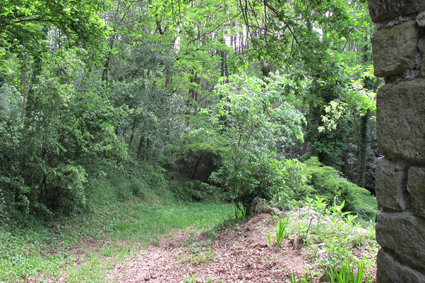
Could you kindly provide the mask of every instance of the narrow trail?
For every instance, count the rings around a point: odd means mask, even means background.
[[[294,273],[305,274],[307,270],[319,273],[320,269],[307,255],[306,247],[296,245],[296,248],[287,238],[280,248],[270,247],[266,235],[275,224],[271,222],[269,214],[262,214],[254,217],[239,227],[226,227],[215,235],[214,240],[209,239],[208,236],[202,235],[192,239],[188,234],[176,233],[171,237],[162,240],[158,246],[151,245],[147,250],[142,251],[138,257],[127,259],[124,264],[115,265],[114,269],[110,271],[106,278],[113,282],[245,282],[290,282],[288,275]],[[319,282],[319,274],[314,281]]]

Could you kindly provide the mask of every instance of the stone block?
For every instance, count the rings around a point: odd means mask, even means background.
[[[425,218],[425,167],[415,167],[417,166],[409,168],[408,173],[408,190],[413,197],[414,201],[416,214],[420,216]]]
[[[374,73],[376,77],[388,77],[400,74],[407,68],[412,69],[416,66],[416,61],[417,47],[420,36],[420,29],[416,22],[417,21],[410,21],[403,24],[388,28],[381,29],[376,31],[371,38],[372,46]]]
[[[425,80],[421,79],[404,82],[397,84],[387,84],[380,88],[377,95],[377,113],[376,117],[377,139],[380,153],[394,160],[399,159],[404,159],[409,161],[425,163]]]
[[[385,249],[392,250],[397,257],[413,268],[422,269],[425,265],[425,219],[414,215],[412,212],[407,211],[399,213],[380,212],[377,217],[376,232],[376,238],[378,243]]]
[[[407,266],[405,266],[396,261],[391,254],[387,253],[382,249],[378,252],[377,261],[377,283],[425,283],[425,275],[422,273]]]
[[[373,22],[378,23],[386,19],[391,19],[401,15],[407,15],[417,13],[425,10],[425,1],[419,0],[368,0],[369,13]]]
[[[401,211],[406,210],[410,205],[410,196],[407,190],[407,171],[408,163],[399,161],[397,162],[393,162],[387,159],[382,158],[378,159],[376,173],[376,198],[378,203],[378,207],[383,207]]]
[[[420,13],[419,13],[416,19],[417,22],[420,27],[425,27],[425,11],[424,11]]]

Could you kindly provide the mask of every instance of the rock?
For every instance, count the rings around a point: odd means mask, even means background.
[[[417,215],[425,218],[425,167],[410,167],[408,173],[408,190],[412,195],[414,199],[414,203],[415,209]]]
[[[403,211],[410,207],[411,202],[409,193],[407,191],[407,173],[408,163],[400,161],[395,162],[382,158],[378,160],[376,172],[376,178],[377,182],[376,187],[376,198],[378,203],[378,207],[390,208],[394,210]]]
[[[282,211],[277,208],[271,208],[274,210],[274,214],[278,216],[282,215],[283,213],[284,215],[283,211]]]
[[[379,89],[377,97],[377,112],[376,119],[377,137],[380,153],[394,160],[399,159],[403,159],[415,162],[425,162],[425,100],[425,80],[417,79],[417,80],[405,82],[397,84],[387,84]]]
[[[421,27],[425,27],[425,11],[422,11],[421,14],[420,12],[416,18],[416,21],[419,26]]]
[[[319,279],[319,281],[320,283],[322,282],[326,283],[324,282],[330,282],[329,279],[328,279],[326,274],[322,275]]]
[[[368,0],[369,13],[373,22],[378,23],[385,19],[389,19],[394,18],[401,15],[407,15],[417,13],[425,10],[425,1],[419,0],[402,0],[404,1],[396,0]]]
[[[258,214],[264,213],[268,214],[277,215],[281,214],[281,211],[279,209],[271,207],[271,206],[260,203],[259,203],[256,205],[255,212]]]
[[[388,77],[403,73],[403,71],[407,68],[413,69],[416,65],[415,61],[417,52],[417,47],[420,35],[420,29],[416,22],[417,21],[410,21],[403,24],[388,28],[381,29],[376,31],[371,38],[372,46],[374,73],[376,77]]]
[[[404,262],[414,268],[423,268],[425,264],[425,219],[416,216],[412,213],[408,211],[398,213],[380,212],[377,217],[376,232],[376,238],[378,243],[386,250],[392,250],[394,254]]]
[[[377,270],[377,283],[410,283],[425,282],[425,274],[418,271],[414,270],[407,266],[405,266],[396,261],[390,254],[381,249],[378,253],[377,262],[378,267]]]

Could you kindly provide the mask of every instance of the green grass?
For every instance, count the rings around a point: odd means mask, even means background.
[[[177,229],[192,233],[203,231],[209,231],[231,215],[231,206],[220,204],[186,203],[188,204],[170,203],[166,205],[159,205],[147,204],[136,198],[131,198],[124,202],[99,203],[93,207],[90,213],[61,219],[47,226],[34,222],[23,227],[15,227],[8,230],[0,230],[0,281],[11,282],[22,282],[27,278],[31,278],[41,281],[48,277],[56,278],[63,277],[66,282],[103,282],[106,270],[113,268],[114,263],[121,261],[127,257],[136,255],[141,247],[146,247],[148,243],[156,243],[162,237]],[[81,243],[89,239],[94,245],[95,249],[90,249]]]

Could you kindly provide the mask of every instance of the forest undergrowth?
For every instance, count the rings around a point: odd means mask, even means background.
[[[357,266],[373,276],[374,254],[373,225],[377,210],[374,175],[379,152],[376,142],[376,92],[383,81],[374,77],[370,37],[375,30],[369,16],[366,1],[331,0],[325,1],[232,0],[153,1],[102,0],[38,1],[12,0],[0,3],[0,182],[0,282],[51,281],[82,282],[125,281],[125,273],[117,271],[118,265],[126,269],[129,258],[134,258],[134,265],[143,267],[137,258],[147,251],[156,251],[158,256],[169,255],[178,274],[171,281],[219,281],[247,279],[251,275],[231,274],[217,265],[222,261],[233,267],[239,266],[220,245],[260,263],[251,276],[271,269],[268,275],[283,281],[318,280],[318,275],[349,273]],[[300,267],[285,271],[283,263],[277,258],[285,251],[294,256],[300,252]],[[273,207],[270,212],[284,211],[282,215],[252,218],[251,208],[260,205]],[[215,274],[184,273],[184,264],[197,268],[207,263]],[[167,248],[163,244],[179,233],[194,244],[189,247],[177,242]],[[255,243],[241,245],[236,243],[248,239]],[[180,257],[170,252],[174,248],[181,252]],[[256,262],[247,262],[250,270]],[[307,263],[315,267],[308,272]]]
[[[110,192],[110,196],[93,195],[98,201],[93,201],[88,213],[64,217],[44,223],[30,220],[15,227],[3,228],[0,232],[2,247],[0,255],[0,281],[7,282],[90,282],[121,281],[125,279],[112,279],[107,275],[115,272],[117,266],[125,267],[129,259],[137,258],[152,247],[161,247],[163,241],[179,233],[185,234],[184,242],[176,242],[177,246],[183,247],[177,260],[179,273],[183,280],[169,282],[209,282],[200,280],[206,276],[185,273],[186,267],[220,262],[219,252],[214,249],[214,243],[219,246],[232,241],[240,246],[246,245],[244,253],[250,253],[260,246],[265,258],[271,257],[268,253],[276,254],[284,253],[285,245],[294,250],[302,250],[305,256],[299,267],[293,266],[290,273],[278,259],[278,266],[288,281],[291,275],[300,282],[314,282],[330,268],[340,269],[347,260],[352,265],[365,264],[365,274],[373,276],[377,249],[372,222],[363,221],[361,226],[355,216],[342,211],[344,204],[328,206],[324,200],[319,197],[302,202],[294,202],[291,209],[279,215],[270,215],[264,218],[261,225],[246,224],[248,220],[238,207],[217,201],[200,203],[194,202],[178,202],[171,195],[154,193],[146,188],[136,196],[132,190],[125,197],[126,184],[121,183],[118,200],[116,188],[111,187],[103,192]],[[242,244],[243,238],[234,238],[233,233],[238,237],[245,233],[243,227],[260,232],[254,237],[248,237],[250,244]],[[220,282],[221,277],[216,275],[211,282]],[[98,182],[98,186],[112,185],[109,181],[104,183]],[[161,267],[161,261],[152,263]],[[276,226],[279,221],[282,225]]]

